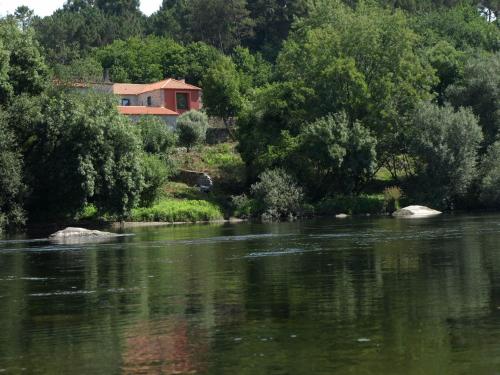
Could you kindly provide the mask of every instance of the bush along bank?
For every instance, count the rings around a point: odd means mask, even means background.
[[[331,197],[326,197],[314,203],[307,203],[304,199],[303,189],[297,185],[293,178],[282,169],[267,170],[259,176],[259,180],[251,186],[249,195],[245,194],[232,197],[233,215],[240,218],[254,218],[266,221],[271,221],[319,216],[333,216],[341,214],[352,215],[384,215],[392,213],[399,208],[401,203],[407,204],[400,188],[395,186],[387,187],[382,194],[377,194],[353,196],[339,195]]]

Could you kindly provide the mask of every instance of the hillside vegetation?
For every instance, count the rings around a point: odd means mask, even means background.
[[[255,0],[205,0],[165,0],[157,12],[148,17],[139,11],[139,1],[67,0],[63,7],[46,18],[35,17],[29,8],[21,7],[0,21],[0,227],[16,227],[28,221],[73,220],[91,206],[99,217],[177,220],[175,215],[150,212],[170,212],[171,198],[188,211],[201,209],[202,213],[181,215],[189,220],[227,216],[233,213],[273,220],[336,211],[391,211],[401,202],[427,204],[441,209],[500,208],[500,172],[496,162],[500,147],[500,27],[497,1],[427,1]],[[135,123],[117,113],[116,99],[96,94],[81,95],[53,85],[54,81],[100,81],[105,70],[117,82],[147,83],[173,76],[203,87],[204,114],[188,113],[179,118],[179,127],[173,132],[151,117]],[[217,181],[213,192],[199,199],[173,198],[165,195],[179,168],[206,170]],[[224,125],[235,142],[216,146],[203,145],[209,118]]]

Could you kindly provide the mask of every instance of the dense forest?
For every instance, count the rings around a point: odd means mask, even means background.
[[[160,9],[149,17],[141,13],[138,0],[69,0],[49,17],[39,18],[27,6],[0,20],[0,226],[18,226],[26,221],[76,217],[90,204],[100,212],[124,219],[133,207],[152,205],[174,167],[169,159],[173,148],[191,143],[200,135],[166,130],[158,121],[144,119],[139,127],[117,113],[113,99],[99,95],[80,95],[53,82],[100,81],[106,71],[114,82],[148,83],[168,77],[182,78],[203,88],[204,111],[212,118],[219,118],[234,136],[246,169],[245,183],[233,199],[236,211],[276,218],[299,214],[305,205],[313,205],[333,197],[356,197],[374,189],[381,170],[387,173],[399,196],[402,190],[409,201],[428,204],[444,209],[500,207],[500,29],[498,1],[412,0],[164,0]],[[191,115],[181,121],[179,128],[193,129],[197,126],[181,126],[207,120]]]

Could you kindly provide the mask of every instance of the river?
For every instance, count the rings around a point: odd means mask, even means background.
[[[432,219],[402,220],[387,218],[363,218],[272,224],[191,225],[131,229],[135,235],[100,244],[76,245],[54,245],[47,242],[23,238],[0,240],[0,373],[15,374],[291,374],[421,375],[500,374],[500,215],[477,215],[443,215]]]

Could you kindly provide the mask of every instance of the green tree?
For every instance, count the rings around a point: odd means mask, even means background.
[[[12,20],[4,20],[0,22],[0,38],[6,51],[3,56],[4,60],[4,64],[0,68],[0,85],[2,72],[7,72],[8,82],[6,82],[2,92],[2,99],[4,103],[8,100],[11,94],[18,95],[24,93],[32,95],[38,95],[46,89],[48,82],[49,72],[44,60],[40,52],[38,44],[33,38],[33,34],[31,30],[24,31],[20,30]]]
[[[22,208],[23,202],[23,195],[25,188],[23,181],[22,160],[14,133],[9,129],[5,114],[3,111],[0,115],[0,233],[3,226],[12,226],[24,223],[25,214]]]
[[[378,138],[378,153],[382,163],[388,155],[400,153],[401,144],[397,140],[397,135],[403,131],[404,117],[412,111],[417,102],[431,97],[431,89],[437,81],[432,68],[419,52],[418,37],[412,30],[404,13],[383,8],[367,2],[360,2],[354,10],[336,0],[319,0],[310,6],[308,16],[298,21],[294,26],[296,30],[285,43],[278,59],[277,70],[283,80],[300,82],[305,87],[310,88],[312,92],[307,109],[313,117],[320,117],[330,113],[345,111],[350,118],[360,120],[370,128]]]
[[[486,207],[500,207],[500,162],[499,164],[500,156],[500,141],[497,141],[490,145],[481,163],[480,170],[480,200]]]
[[[22,30],[25,31],[30,27],[33,20],[34,15],[34,11],[28,7],[23,5],[16,8],[14,12],[14,17],[18,22]]]
[[[33,26],[36,31],[37,38],[43,47],[48,61],[52,64],[68,64],[77,58],[83,58],[87,56],[91,49],[106,45],[118,39],[124,39],[143,34],[144,30],[144,16],[136,10],[129,12],[123,2],[112,1],[101,3],[102,9],[95,5],[93,1],[84,1],[70,1],[63,8],[56,11],[50,16],[38,19],[33,22]],[[124,10],[115,12],[112,8],[120,9],[125,6]]]
[[[216,65],[211,67],[206,73],[202,82],[204,96],[203,103],[208,115],[220,117],[228,129],[234,124],[235,117],[237,116],[243,105],[242,86],[241,79],[234,63],[229,58],[225,57]]]
[[[303,200],[303,191],[296,183],[293,177],[281,169],[265,170],[259,177],[259,181],[251,186],[251,193],[257,204],[257,210],[254,214],[260,215],[263,220],[279,220],[282,218],[290,216],[297,216],[300,212],[301,207]]]
[[[455,107],[465,106],[470,107],[479,118],[479,122],[483,130],[485,137],[485,145],[487,146],[493,143],[498,137],[500,127],[500,53],[472,59],[467,62],[464,69],[463,78],[448,88],[446,92],[446,96]]]
[[[189,30],[194,41],[202,41],[212,45],[223,51],[228,52],[233,48],[240,44],[244,40],[252,36],[254,23],[246,6],[246,0],[191,0],[189,3]]]
[[[277,82],[257,89],[251,98],[249,105],[245,106],[238,118],[237,127],[238,150],[246,164],[250,180],[254,180],[259,173],[268,168],[275,167],[278,160],[285,160],[285,155],[273,155],[269,151],[272,146],[276,146],[273,150],[281,153],[283,149],[286,156],[290,152],[287,150],[294,147],[292,140],[297,137],[307,124],[314,119],[308,112],[310,105],[310,99],[313,93],[311,89],[305,87],[299,82]]]
[[[438,99],[441,105],[445,100],[445,92],[448,87],[460,79],[463,73],[463,69],[465,60],[465,53],[457,50],[449,43],[443,40],[437,43],[426,50],[426,55],[430,63],[435,70],[439,81],[435,86],[435,90],[437,94]]]
[[[413,190],[418,189],[418,192],[413,192],[414,196],[441,207],[449,207],[466,194],[473,180],[477,175],[476,165],[478,149],[482,140],[482,132],[475,116],[469,109],[461,108],[456,111],[450,106],[441,107],[430,103],[424,103],[415,110],[413,117],[411,131],[408,135],[409,149],[416,162],[416,171],[418,178]]]
[[[262,55],[260,53],[252,54],[248,48],[240,47],[236,47],[231,56],[237,70],[240,74],[240,79],[242,82],[242,88],[246,91],[250,88],[263,86],[270,81],[272,73],[272,65],[263,59]],[[246,92],[242,93],[246,95]]]
[[[490,22],[478,12],[477,5],[472,2],[468,4],[464,2],[456,6],[447,9],[443,8],[438,9],[428,12],[423,12],[412,18],[412,26],[415,31],[423,37],[422,41],[428,45],[433,45],[441,40],[445,40],[452,45],[458,50],[466,51],[472,49],[480,49],[492,52],[498,51],[500,44],[500,30],[495,23]]]
[[[99,61],[94,58],[89,56],[89,57],[74,60],[68,65],[56,64],[53,69],[54,74],[58,79],[67,82],[101,82],[103,79],[103,68]]]
[[[140,200],[140,207],[149,207],[155,203],[158,200],[171,172],[171,171],[167,166],[165,160],[161,156],[153,154],[147,154],[142,156],[142,171],[144,178],[144,185],[141,191]]]
[[[182,41],[186,42],[191,40],[188,31],[188,20],[189,14],[187,0],[163,0],[162,4],[159,10],[151,15],[148,21],[148,32],[155,35],[168,37],[178,41]]]
[[[305,128],[299,136],[299,146],[296,152],[300,167],[298,172],[302,182],[307,183],[311,195],[317,198],[321,198],[327,194],[339,192],[345,194],[359,193],[366,182],[372,178],[376,167],[376,139],[358,122],[351,123],[344,112],[334,115],[329,115],[319,119]]]
[[[99,49],[95,53],[96,57],[104,67],[110,69],[112,78],[116,82],[147,83],[160,80],[167,77],[184,78],[188,82],[196,85],[200,83],[202,77],[209,67],[218,62],[222,55],[216,49],[200,42],[183,46],[169,38],[153,36],[142,38],[135,37],[125,40],[118,40],[107,46]]]
[[[255,34],[248,42],[249,47],[255,50],[262,52],[265,57],[271,60],[275,59],[281,47],[282,42],[287,38],[293,22],[296,17],[302,17],[306,15],[307,7],[307,0],[248,0],[247,8],[250,10],[250,17],[254,20],[255,24],[254,28]]]
[[[95,0],[95,5],[106,13],[116,15],[124,15],[132,13],[138,13],[140,12],[139,8],[140,4],[140,0]]]
[[[27,182],[30,189],[30,194],[27,206],[32,217],[45,218],[72,217],[87,204],[92,203],[101,211],[122,216],[138,203],[143,184],[143,176],[141,166],[141,142],[136,129],[128,120],[117,113],[114,98],[95,94],[60,93],[40,99],[41,116],[32,123],[33,131],[30,142],[24,149]]]
[[[195,145],[204,142],[206,137],[206,132],[208,125],[208,118],[206,114],[199,111],[191,110],[180,115],[177,120],[177,129],[179,136],[179,141],[181,145],[187,147],[188,152]]]
[[[137,123],[137,126],[140,130],[143,143],[143,147],[145,152],[150,154],[154,154],[165,157],[171,152],[175,145],[177,140],[176,137],[176,133],[167,126],[164,121],[155,117],[147,116],[142,116]]]

